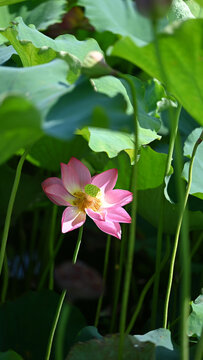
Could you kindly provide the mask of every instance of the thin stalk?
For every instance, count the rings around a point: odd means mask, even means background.
[[[111,243],[111,237],[109,234],[107,237],[107,242],[106,246],[104,262],[103,275],[103,285],[104,289],[105,289],[107,273],[109,258]],[[95,322],[94,326],[97,327],[98,325],[100,315],[103,299],[104,293],[102,293],[98,301],[98,303],[96,313]]]
[[[53,341],[56,329],[61,312],[63,304],[67,291],[68,290],[64,289],[60,297],[56,312],[52,326],[48,342],[48,344],[45,359],[45,360],[49,360],[50,358]],[[72,263],[74,264],[76,263],[79,250],[82,238],[83,230],[83,226],[79,228],[78,238],[73,256]]]
[[[160,278],[160,269],[162,248],[163,238],[163,232],[164,210],[164,200],[165,198],[164,193],[164,189],[165,185],[164,182],[161,189],[162,193],[161,195],[160,210],[160,214],[158,226],[157,237],[156,259],[155,270],[155,279],[154,283],[152,299],[151,326],[152,329],[156,327],[156,323],[158,302],[158,298]],[[182,107],[178,107],[176,115],[174,118],[173,116],[171,108],[169,108],[169,117],[171,129],[170,139],[164,176],[164,179],[170,172],[171,163],[174,150],[174,146],[177,133],[178,126],[179,120],[179,113]],[[157,21],[153,21],[152,26],[154,37],[154,41],[156,56],[159,66],[161,76],[166,86],[167,84],[167,77],[162,60],[159,45],[157,34]]]
[[[61,318],[57,328],[56,334],[55,349],[55,358],[58,360],[65,360],[64,347],[63,345],[66,340],[66,333],[67,323],[69,320],[70,315],[70,311],[69,307],[64,307],[63,310]]]
[[[122,276],[124,260],[125,250],[125,246],[127,242],[128,241],[121,241],[120,255],[119,264],[118,275],[116,280],[114,296],[113,307],[111,319],[110,329],[110,333],[112,333],[114,329],[116,321],[117,309],[119,297],[121,281],[121,276]],[[126,236],[126,226],[124,223],[123,230],[123,234],[125,238]]]
[[[50,270],[49,279],[49,289],[53,291],[54,281],[54,243],[56,227],[56,223],[58,207],[55,205],[53,205],[51,221],[50,233],[49,238],[49,257],[51,260]]]
[[[195,356],[194,360],[202,360],[203,356],[203,329],[201,335],[201,336],[197,345],[196,350]]]
[[[78,253],[80,248],[82,237],[83,231],[83,227],[82,225],[79,229],[77,242],[76,245],[73,256],[72,263],[75,264],[77,260]]]
[[[192,182],[192,172],[195,155],[198,146],[200,142],[199,139],[198,139],[194,146],[190,162],[189,168],[188,183],[186,188],[186,192],[182,203],[181,204],[181,208],[179,216],[178,221],[175,237],[174,246],[171,261],[170,267],[168,284],[165,303],[163,328],[167,327],[168,316],[168,312],[170,296],[173,279],[174,269],[176,256],[178,245],[180,232],[184,214],[189,194]],[[179,170],[179,172],[180,176],[179,181],[181,181],[181,170]],[[177,159],[178,161],[179,159],[179,152],[178,150]],[[182,192],[181,188],[180,191]],[[180,169],[180,164],[179,167]]]
[[[28,153],[28,150],[26,150],[20,159],[16,170],[16,173],[11,193],[8,205],[3,234],[0,251],[0,276],[1,274],[2,268],[4,260],[6,247],[8,236],[11,218],[13,208],[19,184],[23,164]]]
[[[183,224],[181,230],[180,254],[180,258],[182,267],[183,276],[182,276],[181,299],[181,360],[186,360],[190,358],[189,349],[189,340],[187,335],[188,323],[189,310],[190,296],[190,282],[191,278],[190,259],[189,229],[188,212],[187,210],[183,216]],[[195,156],[197,150],[199,145],[202,141],[203,130],[202,133],[194,145],[189,166],[188,177],[188,184],[186,190],[186,195],[185,208],[187,202],[192,182],[192,173]],[[181,157],[181,149],[179,144],[178,152],[179,150],[180,159]],[[181,182],[179,180],[179,186],[181,186]]]
[[[44,285],[46,278],[50,269],[51,264],[52,266],[53,261],[58,253],[59,250],[62,244],[64,236],[64,234],[60,234],[62,235],[60,236],[56,246],[53,254],[46,266],[44,270],[40,279],[40,281],[38,287],[38,291],[42,289]]]
[[[134,135],[135,139],[134,148],[134,163],[132,171],[132,187],[133,197],[131,214],[132,216],[132,220],[130,228],[127,257],[126,262],[126,269],[125,273],[123,294],[122,301],[121,313],[120,318],[120,332],[119,351],[118,356],[119,360],[121,360],[123,356],[123,351],[124,341],[126,322],[128,302],[129,297],[130,283],[133,263],[134,251],[136,232],[136,222],[137,200],[137,163],[138,151],[139,127],[137,117],[137,113],[136,92],[135,87],[133,82],[131,78],[123,74],[118,75],[125,80],[128,84],[130,88],[132,96],[132,101],[134,112],[133,111],[134,127]]]
[[[153,274],[153,275],[148,281],[144,287],[142,291],[138,302],[136,306],[136,309],[131,319],[126,331],[126,335],[128,335],[131,331],[132,330],[138,316],[142,307],[144,299],[148,291],[152,285],[155,280],[155,274]],[[170,240],[168,236],[167,241],[167,246],[166,253],[162,261],[160,270],[162,270],[166,263],[169,257],[170,251]]]
[[[57,326],[61,311],[66,294],[66,290],[63,290],[63,291],[60,297],[56,312],[53,323],[49,338],[47,350],[45,358],[45,360],[49,360],[50,358],[52,346],[55,332]]]
[[[3,266],[4,275],[3,280],[2,294],[1,299],[2,303],[5,302],[6,297],[8,288],[9,276],[8,260],[7,257],[6,252],[5,254]]]

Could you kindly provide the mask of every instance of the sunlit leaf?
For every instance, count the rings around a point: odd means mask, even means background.
[[[98,1],[92,0],[79,0],[77,4],[84,6],[86,15],[91,23],[96,29],[98,31],[110,31],[113,33],[125,36],[130,36],[138,46],[142,46],[153,39],[153,34],[151,21],[145,17],[144,17],[137,11],[134,3],[130,0],[123,1],[121,0],[113,0],[115,1],[107,0]],[[158,30],[162,29],[170,22],[181,19],[181,20],[194,17],[186,3],[182,0],[174,0],[167,17],[158,21]],[[116,9],[116,18],[115,15],[115,7]]]
[[[134,150],[134,135],[129,133],[114,131],[108,129],[89,127],[77,131],[76,133],[83,136],[87,140],[89,145],[92,150],[96,152],[100,152],[105,151],[110,158],[117,156],[120,151],[125,150]],[[139,135],[139,146],[147,144],[151,142],[156,139],[160,139],[158,135],[150,130],[140,128]]]
[[[173,350],[173,345],[171,341],[171,334],[169,330],[168,329],[160,328],[155,330],[154,330],[147,333],[143,335],[134,335],[133,337],[141,342],[146,342],[148,341],[153,343],[157,346],[161,346],[166,348],[170,350]]]
[[[160,360],[164,359],[171,360],[178,360],[180,357],[180,355],[176,348],[175,350],[174,348],[171,339],[171,334],[169,330],[164,328],[160,328],[149,332],[143,335],[133,335],[134,339],[138,340],[141,342],[146,342],[148,341],[154,344],[155,344],[156,348],[156,360]]]
[[[136,90],[137,114],[140,126],[144,128],[153,130],[157,131],[160,129],[161,123],[159,119],[158,110],[158,106],[157,104],[165,95],[164,89],[158,81],[152,80],[147,82],[143,82],[137,78],[133,76],[128,76],[132,80]],[[105,76],[98,79],[94,79],[93,82],[95,85],[96,90],[109,96],[114,96],[119,93],[123,95],[127,102],[127,114],[133,114],[132,97],[131,92],[128,85],[127,81],[110,76]]]
[[[0,46],[0,65],[1,65],[6,62],[6,61],[10,59],[10,57],[14,54],[16,54],[16,52],[14,48],[12,47],[14,46]]]
[[[15,0],[13,0],[13,4],[9,5],[9,7],[5,7],[7,14],[7,18],[1,26],[8,26],[10,22],[14,20],[18,16],[22,16],[26,24],[34,24],[38,29],[43,30],[47,29],[47,27],[51,25],[61,21],[62,17],[65,12],[66,0],[27,0],[21,4],[19,0],[19,4],[14,4]],[[10,0],[3,0],[8,2]]]
[[[192,311],[188,319],[189,322],[188,327],[188,336],[192,336],[195,335],[198,337],[200,337],[203,330],[203,295],[199,295],[191,305],[192,307]]]
[[[175,96],[189,113],[201,124],[203,124],[203,105],[201,91],[203,87],[203,81],[202,52],[201,42],[203,35],[203,19],[191,19],[170,27],[166,32],[158,36],[160,52],[164,68],[167,75],[166,80],[167,89]],[[165,79],[160,69],[155,50],[154,44],[152,43],[142,47],[138,47],[131,37],[123,37],[113,46],[112,54],[128,60],[141,68],[152,76],[157,78],[165,83]]]
[[[173,0],[167,16],[170,22],[172,22],[178,20],[182,20],[192,18],[194,17],[190,9],[187,5],[184,0]]]
[[[203,0],[195,0],[199,5],[203,7]]]
[[[49,108],[56,102],[59,97],[68,91],[72,88],[66,80],[67,73],[68,69],[68,65],[62,60],[57,59],[47,64],[31,67],[24,68],[4,67],[0,67],[0,76],[1,80],[0,85],[0,102],[7,96],[12,94],[16,94],[21,95],[32,101],[40,110],[44,114],[46,114]]]
[[[152,40],[152,36],[150,24],[150,21],[138,13],[133,5],[132,1],[128,0],[124,2],[121,0],[114,0],[113,2],[110,0],[97,1],[91,0],[79,0],[78,4],[85,7],[85,13],[88,18],[93,26],[99,31],[105,31],[107,30],[120,35],[125,36],[130,35],[135,41],[138,45],[142,45],[148,41]],[[115,8],[116,10],[116,18],[115,15]]]
[[[202,17],[203,15],[203,1],[201,0],[185,0],[186,3],[190,9],[190,10],[195,17]],[[200,4],[201,2],[202,4],[202,5]]]
[[[82,63],[86,55],[91,51],[96,50],[102,52],[95,39],[89,39],[82,41],[77,40],[75,36],[67,34],[59,36],[55,40],[41,33],[34,27],[25,25],[21,17],[15,19],[14,23],[5,29],[1,30],[1,34],[5,36],[13,46],[19,55],[24,66],[33,66],[49,62],[55,58],[60,57],[65,60],[66,60],[69,65],[71,73],[68,77],[74,80],[79,76]]]
[[[162,154],[155,151],[148,146],[149,147],[145,147],[141,148],[139,161],[138,162],[138,182],[137,186],[138,190],[142,190],[155,188],[159,186],[163,183],[165,175],[166,162],[167,156],[166,154]]]
[[[191,194],[201,199],[203,199],[203,186],[202,182],[203,176],[203,141],[200,145],[199,143],[196,153],[193,166],[192,175],[192,182],[190,190],[190,194]],[[192,153],[194,146],[196,142],[199,138],[203,130],[202,128],[197,128],[189,135],[184,145],[184,155],[190,158],[191,158]],[[190,162],[186,162],[184,166],[183,173],[184,178],[188,181],[189,168]]]

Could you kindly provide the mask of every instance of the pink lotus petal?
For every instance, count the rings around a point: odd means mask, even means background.
[[[106,220],[107,220],[115,222],[127,223],[131,223],[131,218],[127,211],[120,206],[118,207],[110,207],[107,209]]]
[[[133,198],[133,194],[129,191],[125,190],[115,189],[113,190],[111,190],[106,193],[105,194],[105,200],[107,204],[106,203],[105,207],[112,206],[123,206],[131,202]]]
[[[65,233],[73,230],[83,225],[86,219],[86,215],[84,212],[78,211],[80,210],[76,207],[67,207],[64,211],[62,217],[62,233]]]
[[[106,171],[105,171],[100,174],[97,175],[92,178],[92,184],[95,185],[101,189],[104,193],[108,191],[113,189],[116,183],[118,175],[118,170],[116,169],[110,169]]]
[[[100,212],[96,212],[91,209],[86,209],[86,212],[88,216],[94,220],[99,220],[103,221],[105,220],[106,212],[107,211]]]
[[[48,178],[44,181],[41,183],[43,190],[47,196],[54,204],[59,205],[66,206],[71,205],[73,201],[75,198],[70,194],[68,192],[65,188],[62,182],[62,180],[56,177],[50,177],[52,178]]]
[[[99,229],[106,233],[115,237],[121,239],[121,228],[119,223],[118,222],[104,221],[98,220],[94,220],[95,224],[97,225]]]
[[[82,162],[77,159],[73,157],[72,157],[68,163],[67,165],[62,163],[61,164],[61,169],[62,181],[66,189],[72,194],[79,191],[83,190],[85,185],[91,183],[91,177],[90,173],[88,169]]]

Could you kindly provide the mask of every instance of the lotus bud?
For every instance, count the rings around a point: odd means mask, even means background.
[[[92,51],[88,53],[83,62],[82,66],[82,70],[83,74],[84,74],[91,78],[96,78],[107,75],[112,75],[114,74],[114,70],[106,63],[104,57],[102,53],[98,51]]]

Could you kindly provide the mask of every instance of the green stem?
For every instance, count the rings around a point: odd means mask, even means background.
[[[127,312],[130,284],[132,269],[133,262],[135,241],[136,233],[136,221],[137,199],[137,161],[138,153],[139,127],[137,117],[136,89],[132,80],[130,77],[119,73],[119,76],[125,80],[128,84],[130,88],[132,96],[132,101],[134,112],[133,111],[134,127],[134,135],[135,139],[134,148],[134,163],[132,171],[132,190],[133,194],[132,209],[131,213],[132,217],[132,220],[130,228],[127,257],[126,262],[126,269],[125,273],[123,294],[120,321],[120,331],[119,354],[119,359],[121,360],[123,356],[123,349],[125,332]]]
[[[50,268],[49,281],[49,289],[52,290],[53,290],[54,282],[54,241],[55,237],[56,223],[58,207],[55,205],[53,205],[52,215],[51,222],[50,232],[49,241],[49,258],[51,262]]]
[[[16,170],[16,173],[12,189],[11,193],[7,210],[6,218],[4,227],[2,240],[0,252],[0,276],[1,274],[2,268],[4,260],[5,253],[8,236],[11,218],[13,208],[18,188],[21,175],[22,167],[26,157],[28,153],[28,150],[26,150],[20,159]]]
[[[5,302],[7,292],[8,288],[9,275],[8,260],[5,252],[4,262],[3,264],[4,276],[3,281],[2,294],[1,299],[2,303]]]
[[[66,355],[67,354],[64,354],[65,349],[64,348],[64,342],[67,341],[66,338],[67,324],[70,318],[70,311],[69,307],[64,307],[63,310],[61,318],[57,328],[56,334],[55,349],[55,358],[58,360],[64,360]]]
[[[49,338],[47,350],[45,358],[45,360],[49,360],[50,358],[52,346],[55,332],[60,315],[63,304],[66,294],[66,290],[63,290],[62,294],[61,294],[59,302],[57,308],[53,323]]]
[[[203,356],[203,329],[201,335],[201,336],[197,345],[195,356],[194,360],[202,360]]]
[[[111,334],[114,330],[114,329],[116,321],[117,309],[119,297],[121,281],[121,276],[122,276],[124,260],[125,248],[126,242],[127,244],[126,233],[126,224],[124,224],[123,229],[123,236],[126,240],[126,241],[121,241],[120,255],[119,264],[118,274],[116,279],[115,290],[113,300],[113,307],[111,319],[110,332]]]
[[[144,299],[148,291],[152,285],[155,280],[155,273],[148,281],[144,287],[142,291],[138,302],[136,306],[136,309],[131,319],[126,331],[126,334],[129,334],[133,328],[133,327],[138,316],[142,307]],[[162,270],[166,263],[168,259],[170,252],[170,240],[168,236],[167,241],[167,246],[166,253],[162,261],[160,270]]]
[[[103,286],[105,290],[106,281],[107,271],[108,267],[109,257],[111,242],[111,237],[109,234],[107,237],[107,241],[105,255],[104,263],[103,274]],[[97,307],[96,315],[95,320],[95,325],[93,326],[97,327],[98,325],[100,315],[103,299],[104,293],[102,293],[99,299]]]
[[[77,260],[78,253],[80,248],[82,237],[83,231],[83,227],[82,225],[79,229],[77,242],[76,245],[73,256],[72,263],[75,264]]]
[[[49,360],[50,358],[53,341],[56,329],[61,312],[63,304],[67,291],[68,290],[64,289],[60,297],[56,312],[53,323],[49,338],[46,355],[45,360]],[[76,263],[79,250],[82,238],[83,230],[83,226],[79,228],[78,238],[73,256],[72,263],[74,264]]]
[[[168,316],[168,312],[170,296],[173,279],[174,269],[175,262],[178,245],[180,232],[184,214],[192,182],[192,172],[195,155],[197,148],[199,144],[199,139],[198,139],[194,146],[193,150],[189,167],[188,183],[186,189],[185,198],[184,196],[183,202],[181,202],[182,207],[181,208],[179,216],[178,221],[175,237],[174,246],[171,261],[169,273],[169,277],[167,290],[165,303],[163,327],[166,328],[167,326]],[[179,151],[178,150],[177,159],[178,160],[180,159],[179,155]],[[181,177],[181,170],[179,170],[180,175]],[[181,178],[178,180],[181,181]],[[181,188],[180,191],[182,192]],[[188,263],[188,258],[187,261]]]
[[[165,183],[163,183],[161,190],[162,191],[161,195],[160,210],[160,215],[158,224],[157,241],[156,255],[155,274],[155,278],[153,290],[152,303],[151,327],[152,329],[156,327],[157,310],[158,304],[158,300],[160,277],[161,255],[162,251],[163,235],[164,210],[164,200],[165,198],[164,193]],[[178,128],[179,118],[181,107],[179,106],[176,112],[176,116],[174,118],[173,116],[171,108],[169,108],[169,117],[171,128],[171,133],[170,138],[165,171],[164,178],[170,173],[170,170],[176,137]],[[167,84],[167,78],[161,56],[157,34],[157,22],[153,20],[152,26],[154,37],[154,41],[156,56],[159,66],[161,77],[166,86]]]

